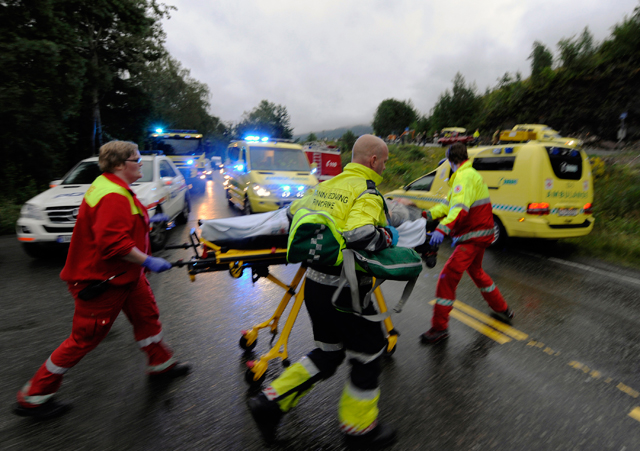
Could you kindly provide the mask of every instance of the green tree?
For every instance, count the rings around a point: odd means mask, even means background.
[[[562,67],[569,69],[578,70],[586,68],[589,64],[595,53],[595,49],[592,35],[586,26],[581,35],[578,37],[565,38],[560,40],[557,45],[559,50],[559,57]]]
[[[536,40],[533,44],[533,48],[531,53],[528,58],[531,60],[531,78],[534,80],[538,79],[545,68],[551,68],[553,63],[553,56],[551,52],[545,45],[540,42]]]
[[[235,135],[239,138],[250,134],[267,135],[273,138],[279,138],[290,139],[293,135],[293,130],[290,125],[290,119],[286,107],[272,103],[266,100],[262,100],[259,105],[250,112],[244,112],[241,122],[235,126]]]
[[[600,54],[606,64],[613,62],[635,67],[640,63],[640,6],[638,6],[631,17],[625,17],[622,23],[616,24],[609,39],[606,39],[600,47]]]
[[[464,78],[461,73],[457,73],[453,80],[453,87],[451,91],[447,90],[441,94],[432,111],[430,121],[432,127],[436,130],[446,127],[458,126],[470,129],[477,126],[481,103],[481,98],[477,95],[475,85],[466,85]]]
[[[416,120],[417,113],[410,100],[406,101],[400,101],[393,99],[386,99],[380,103],[375,113],[372,125],[375,134],[379,136],[386,136],[392,133],[400,134]]]
[[[313,142],[318,140],[317,136],[313,133],[310,133],[306,139],[305,142]]]
[[[356,137],[352,130],[347,130],[341,137],[340,139],[342,143],[345,146],[341,146],[342,149],[347,151],[352,149],[358,137]]]

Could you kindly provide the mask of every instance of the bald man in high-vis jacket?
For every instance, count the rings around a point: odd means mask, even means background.
[[[378,423],[378,415],[380,360],[386,348],[386,339],[379,322],[371,322],[351,312],[351,296],[349,288],[342,289],[334,307],[331,300],[340,279],[341,267],[310,264],[307,271],[304,291],[306,307],[312,322],[315,348],[301,360],[290,366],[261,393],[248,401],[249,408],[267,442],[274,439],[277,426],[284,413],[295,407],[301,398],[317,383],[332,376],[346,357],[351,365],[351,373],[340,398],[338,409],[340,428],[348,445],[355,445],[370,449],[391,444],[395,438],[395,431],[387,425]],[[371,135],[362,135],[353,146],[352,160],[339,175],[318,185],[312,194],[291,205],[291,212],[295,213],[300,208],[329,213],[335,219],[336,227],[345,239],[346,248],[379,251],[397,244],[398,232],[386,222],[382,196],[364,192],[374,188],[370,185],[380,183],[388,156],[388,149],[383,140]],[[372,288],[372,279],[362,272],[359,277],[361,297]],[[362,313],[369,315],[377,312],[371,304]]]
[[[161,258],[150,256],[149,231],[149,219],[146,207],[141,204],[129,186],[142,176],[140,155],[136,143],[112,141],[100,147],[99,164],[104,173],[95,180],[87,191],[80,207],[65,266],[60,274],[75,300],[75,308],[71,334],[50,356],[33,377],[18,393],[14,411],[17,415],[41,419],[50,419],[66,413],[70,408],[70,404],[53,399],[61,384],[64,374],[99,344],[106,337],[119,313],[123,311],[133,326],[135,340],[147,357],[147,370],[150,380],[166,380],[185,375],[190,371],[190,365],[176,362],[170,348],[165,344],[157,306],[153,293],[145,275],[146,271],[161,272],[171,268],[171,263]],[[88,296],[86,288],[111,278],[103,293],[95,291]]]
[[[429,220],[441,220],[432,235],[430,245],[440,245],[445,235],[450,235],[456,244],[456,248],[441,271],[436,288],[436,302],[433,313],[431,329],[420,336],[424,344],[433,344],[448,337],[448,321],[456,296],[456,288],[464,272],[467,271],[491,309],[498,313],[501,319],[508,320],[514,318],[514,313],[508,306],[497,287],[481,266],[485,250],[494,240],[494,222],[488,188],[481,176],[472,166],[468,158],[466,146],[461,143],[456,143],[447,150],[447,157],[454,172],[449,181],[450,189],[445,203],[436,205],[423,214]]]

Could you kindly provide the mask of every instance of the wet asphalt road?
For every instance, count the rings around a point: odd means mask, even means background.
[[[401,335],[394,356],[385,359],[381,381],[380,420],[395,425],[400,436],[392,450],[640,450],[640,273],[592,261],[577,261],[567,246],[524,241],[502,250],[488,250],[484,266],[517,314],[512,329],[487,328],[489,309],[467,275],[458,288],[458,317],[451,320],[449,341],[430,347],[419,344],[418,337],[429,325],[437,275],[452,249],[442,247],[436,268],[424,271],[404,312],[392,318]],[[23,450],[343,450],[336,419],[337,402],[348,371],[345,364],[332,379],[320,383],[281,424],[277,442],[268,449],[262,442],[244,403],[249,391],[244,379],[245,362],[269,350],[269,333],[263,329],[253,355],[244,355],[238,346],[241,330],[270,318],[284,291],[263,279],[253,285],[248,271],[239,279],[232,279],[227,272],[200,274],[192,284],[183,268],[149,276],[159,304],[166,337],[179,358],[194,364],[193,374],[165,386],[149,386],[144,374],[144,357],[134,343],[129,323],[121,316],[104,342],[68,373],[57,397],[74,401],[74,409],[62,419],[39,423],[10,414],[16,393],[70,331],[73,303],[58,275],[64,263],[64,255],[38,261],[24,255],[14,237],[0,237],[0,388],[0,449]],[[198,219],[239,214],[228,208],[218,177],[203,196],[195,199],[190,222],[171,231],[170,243],[183,242]],[[313,347],[308,317],[303,307],[289,341],[290,359],[295,362]],[[401,284],[387,281],[382,287],[389,304],[395,304]],[[274,266],[271,273],[287,282],[294,276],[296,266]],[[190,257],[187,250],[166,250],[158,254],[171,260]],[[277,359],[270,363],[267,381],[279,374],[283,367]]]

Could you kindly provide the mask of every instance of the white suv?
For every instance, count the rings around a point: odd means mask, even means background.
[[[90,185],[101,172],[98,166],[98,157],[92,157],[81,161],[62,179],[51,183],[52,188],[32,198],[23,206],[16,226],[17,238],[21,242],[26,253],[33,257],[41,256],[45,253],[44,244],[69,243],[83,197]],[[146,155],[142,154],[142,177],[131,186],[142,204],[146,206],[150,217],[162,213],[169,217],[169,221],[152,223],[150,234],[152,249],[159,250],[165,246],[168,236],[167,232],[176,222],[186,223],[190,210],[190,200],[187,186],[183,177],[169,158],[161,155]]]

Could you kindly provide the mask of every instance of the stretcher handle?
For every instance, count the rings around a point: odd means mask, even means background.
[[[174,262],[170,262],[173,268],[174,267],[182,267],[188,265],[193,262],[188,261],[186,262],[182,259],[180,259]]]

